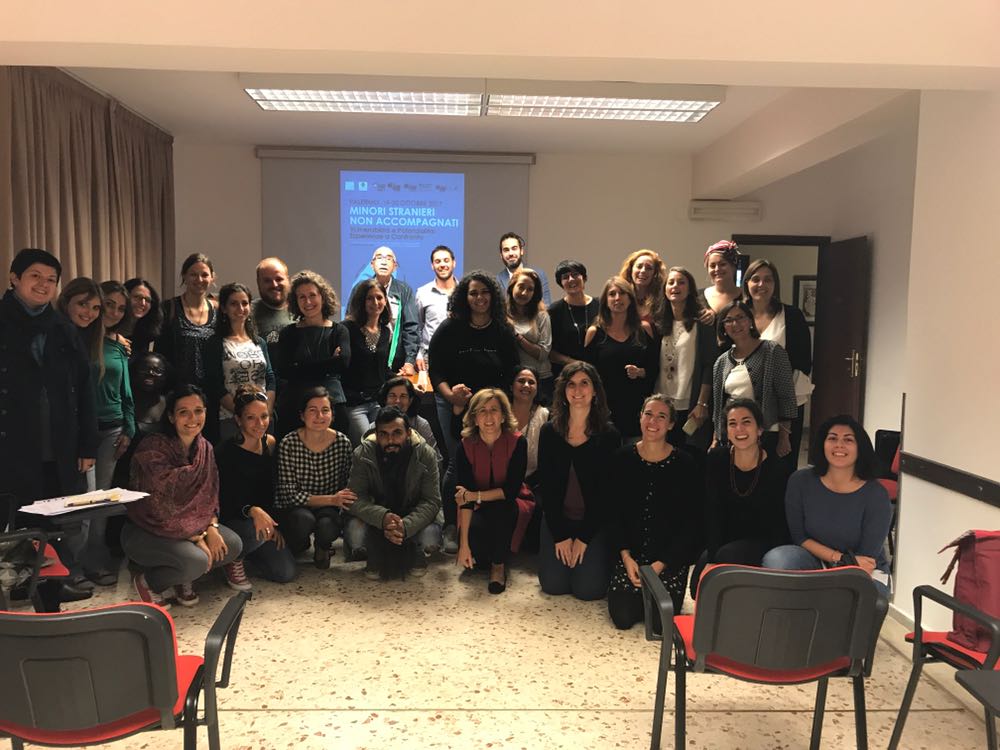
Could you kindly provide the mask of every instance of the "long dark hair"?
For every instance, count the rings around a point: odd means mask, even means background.
[[[569,405],[565,394],[567,385],[572,376],[583,371],[591,380],[594,390],[594,396],[588,416],[586,431],[588,435],[594,435],[606,429],[610,415],[605,391],[600,377],[595,367],[587,361],[572,361],[563,368],[555,382],[553,400],[551,411],[551,420],[557,433],[565,439],[568,435],[569,425]]]
[[[351,293],[346,311],[345,320],[350,320],[361,326],[366,326],[368,319],[366,308],[366,301],[369,291],[374,288],[380,290],[385,300],[385,306],[378,320],[378,326],[389,326],[392,321],[392,313],[386,288],[375,278],[360,281]]]
[[[686,331],[691,331],[703,310],[697,291],[697,283],[692,273],[686,268],[679,266],[674,266],[667,270],[667,280],[672,272],[683,275],[686,279],[688,284],[688,295],[684,302],[683,317],[682,321]],[[664,291],[665,304],[663,305],[660,329],[665,335],[670,335],[674,319],[672,306],[666,298],[666,285]]]
[[[762,268],[766,268],[770,270],[774,281],[774,287],[771,299],[769,303],[769,309],[771,313],[777,314],[782,308],[782,304],[780,296],[780,277],[776,266],[770,261],[766,259],[758,259],[751,262],[743,276],[742,293],[742,298],[746,300],[752,300],[749,290],[749,281],[754,274]]]
[[[831,429],[836,426],[848,427],[854,434],[857,447],[857,458],[854,469],[854,473],[858,478],[866,481],[877,478],[880,463],[870,439],[862,425],[850,415],[842,414],[826,419],[813,434],[811,450],[816,462],[811,470],[818,476],[823,476],[829,471],[829,462],[825,455],[824,446],[827,436]]]
[[[124,297],[125,303],[125,312],[120,322],[112,329],[106,329],[106,333],[122,333],[132,330],[133,316],[128,292],[124,285],[117,281],[111,280],[101,282],[100,287],[105,302],[111,294],[120,294]]]
[[[181,399],[190,396],[199,396],[203,406],[207,406],[207,400],[204,391],[196,385],[188,383],[183,383],[179,385],[167,395],[165,401],[165,407],[161,419],[161,426],[164,434],[174,437],[178,436],[176,425],[169,419],[173,414],[177,402]]]
[[[253,294],[247,286],[238,282],[229,282],[222,287],[219,294],[219,302],[215,324],[215,332],[221,339],[233,334],[232,324],[225,312],[225,307],[229,299],[233,294],[242,292],[246,294],[249,303],[253,303]],[[244,326],[245,332],[252,340],[257,338],[257,331],[253,316],[251,304],[250,311]]]
[[[641,320],[639,313],[637,299],[633,285],[625,279],[619,276],[615,276],[608,279],[601,293],[598,314],[594,322],[597,327],[606,331],[612,320],[611,312],[607,301],[610,290],[614,287],[626,293],[630,299],[630,304],[626,312],[626,324],[629,328],[631,341],[637,344],[641,342],[640,332],[642,331]]]
[[[152,341],[160,335],[163,321],[163,313],[160,296],[156,288],[147,280],[141,277],[135,277],[125,282],[124,286],[129,296],[129,305],[131,311],[131,302],[130,295],[138,286],[144,286],[149,290],[150,302],[150,311],[140,319],[132,318],[132,328],[129,334],[135,341],[142,342]]]
[[[471,311],[468,301],[468,295],[469,287],[472,281],[478,281],[486,287],[491,296],[490,315],[494,325],[498,325],[514,335],[506,316],[504,295],[493,276],[485,270],[477,269],[465,274],[458,283],[449,300],[448,309],[451,317],[464,323],[469,323],[471,316]]]

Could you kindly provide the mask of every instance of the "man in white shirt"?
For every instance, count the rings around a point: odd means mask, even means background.
[[[547,307],[551,304],[551,297],[547,277],[542,269],[525,264],[525,244],[523,238],[513,232],[507,232],[501,237],[499,246],[501,259],[505,267],[495,278],[505,295],[513,272],[520,268],[531,268],[536,271],[541,281],[543,301]]]
[[[457,280],[454,276],[455,264],[454,254],[450,248],[439,244],[431,253],[431,263],[435,276],[434,280],[420,287],[415,294],[420,332],[420,346],[416,362],[417,368],[425,372],[428,368],[428,349],[431,338],[437,328],[448,316],[447,310],[450,297],[457,284]]]

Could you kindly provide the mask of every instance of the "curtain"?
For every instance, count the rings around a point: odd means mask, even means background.
[[[64,280],[87,275],[98,281],[113,279],[123,281],[140,273],[160,288],[164,266],[173,255],[173,206],[172,137],[55,68],[6,67],[0,69],[0,262],[5,270],[22,247],[41,247],[55,254],[62,264]]]

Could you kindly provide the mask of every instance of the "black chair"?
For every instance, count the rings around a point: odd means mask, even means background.
[[[985,713],[987,740],[987,750],[998,750],[996,723],[996,718],[1000,710],[1000,672],[979,670],[962,670],[955,673],[956,680],[961,685],[984,706]]]
[[[33,557],[32,568],[27,581],[22,584],[25,598],[29,599],[37,612],[56,612],[59,608],[58,597],[53,598],[50,591],[48,596],[41,588],[40,584],[68,579],[71,573],[61,562],[55,550],[49,542],[51,535],[38,529],[27,529],[14,532],[0,533],[0,543],[15,543],[27,541],[33,546]],[[0,587],[0,610],[5,610],[9,606],[3,591]]]
[[[90,610],[50,614],[19,614],[0,612],[0,718],[0,737],[10,737],[14,750],[22,750],[24,742],[57,746],[78,746],[105,743],[147,730],[184,728],[184,750],[197,747],[197,725],[207,726],[210,749],[220,750],[215,689],[228,686],[235,642],[249,592],[241,592],[228,601],[207,635],[204,656],[178,655],[172,618],[158,606],[142,603],[128,603]],[[203,718],[198,718],[199,698],[204,695]],[[215,680],[220,657],[222,661],[221,679]]]
[[[1000,669],[1000,620],[984,613],[931,586],[923,585],[915,588],[913,592],[915,630],[905,636],[906,640],[913,643],[912,669],[889,744],[889,750],[894,750],[898,747],[908,714],[924,664],[931,663],[946,663],[958,669],[969,669],[991,671]],[[945,631],[925,631],[922,626],[922,602],[924,597],[955,612],[962,614],[982,624],[991,634],[991,645],[987,652],[976,651],[965,647],[949,639]],[[987,709],[987,721],[988,727],[992,720]]]
[[[867,748],[864,680],[871,672],[876,642],[889,603],[878,595],[869,575],[858,567],[813,571],[778,571],[735,565],[718,565],[708,568],[701,578],[696,615],[675,615],[668,591],[650,566],[641,566],[647,640],[661,640],[659,667],[651,742],[652,750],[659,749],[667,678],[671,662],[671,639],[674,651],[675,693],[675,748],[685,747],[686,676],[688,671],[713,673],[757,683],[780,684],[818,683],[810,748],[819,749],[828,680],[832,677],[846,677],[853,681],[857,748]]]

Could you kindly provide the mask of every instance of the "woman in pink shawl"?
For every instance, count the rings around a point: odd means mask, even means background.
[[[184,384],[167,396],[164,414],[163,433],[150,435],[142,440],[132,459],[131,486],[150,495],[127,506],[128,521],[122,531],[122,546],[127,556],[143,570],[132,578],[137,592],[142,601],[168,607],[170,598],[189,608],[199,602],[191,582],[213,568],[228,564],[237,558],[243,548],[237,533],[218,523],[219,481],[212,446],[201,434],[206,418],[206,399],[200,387]]]
[[[485,388],[475,394],[463,419],[462,441],[456,456],[457,485],[455,498],[459,508],[460,545],[457,562],[466,568],[490,565],[488,590],[492,594],[500,594],[506,589],[506,565],[519,515],[518,503],[527,467],[527,443],[518,430],[507,395],[501,389]]]

